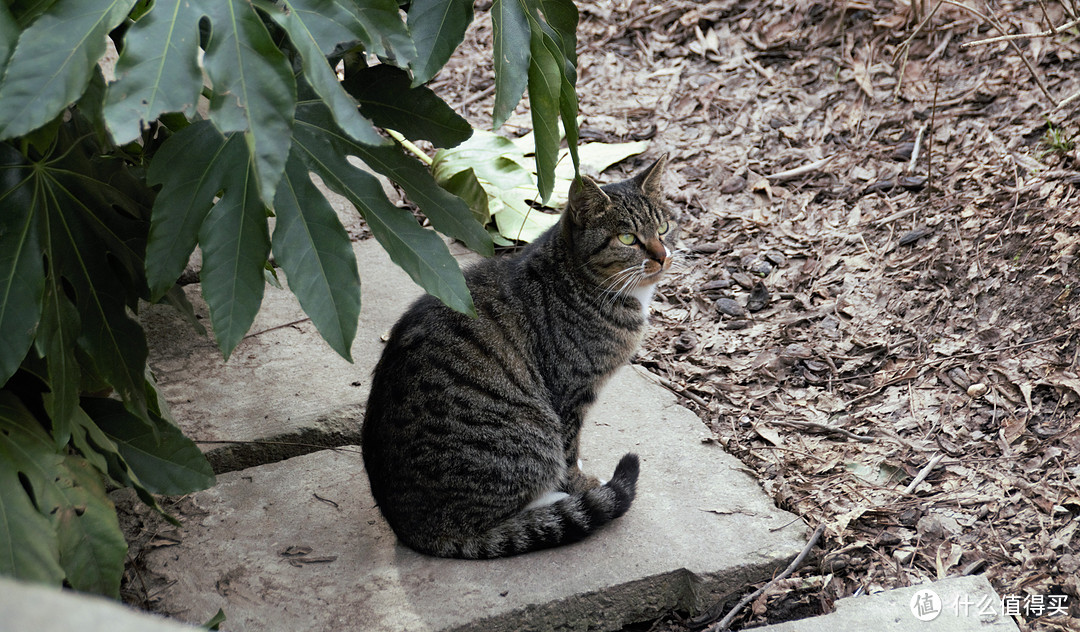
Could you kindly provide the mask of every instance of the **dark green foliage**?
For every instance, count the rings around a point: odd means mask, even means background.
[[[436,147],[451,148],[472,136],[471,127],[424,84],[436,74],[460,42],[472,16],[472,0],[413,0],[403,18],[398,0],[10,0],[0,3],[0,574],[116,596],[126,548],[105,486],[129,486],[155,508],[154,494],[183,494],[213,485],[213,474],[197,445],[172,422],[147,367],[147,344],[136,314],[147,301],[172,303],[200,330],[178,280],[196,246],[202,250],[201,284],[218,345],[226,359],[244,337],[260,308],[271,253],[308,316],[334,351],[349,359],[360,308],[360,276],[349,237],[310,173],[349,199],[393,258],[419,284],[458,312],[476,313],[464,280],[440,233],[490,255],[492,239],[465,202],[440,186],[426,166],[389,138],[431,141]],[[572,142],[575,10],[569,0],[514,0],[515,45],[530,54],[498,67],[500,124],[527,87],[546,126],[536,153],[541,183],[549,182],[559,146],[548,124],[561,114]],[[425,229],[410,211],[391,205],[374,173],[397,182],[433,226]],[[120,51],[115,81],[107,84],[98,65],[109,36]]]

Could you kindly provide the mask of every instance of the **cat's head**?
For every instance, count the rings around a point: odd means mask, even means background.
[[[667,159],[666,154],[649,167],[629,179],[601,187],[585,175],[572,184],[562,224],[563,234],[586,275],[605,290],[623,294],[657,283],[670,266],[677,236],[677,228],[674,220],[664,204],[661,180]]]

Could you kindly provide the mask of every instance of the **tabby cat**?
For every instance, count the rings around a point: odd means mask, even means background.
[[[561,221],[515,257],[483,260],[465,273],[479,317],[472,320],[429,296],[418,299],[396,324],[376,368],[362,432],[363,455],[374,498],[399,540],[417,551],[442,557],[487,558],[513,555],[577,541],[626,512],[634,498],[639,469],[637,454],[625,454],[607,483],[582,473],[578,458],[579,434],[586,411],[607,379],[629,359],[639,345],[655,286],[670,265],[677,230],[662,201],[661,180],[666,156],[631,179],[601,187],[587,177],[574,181]]]

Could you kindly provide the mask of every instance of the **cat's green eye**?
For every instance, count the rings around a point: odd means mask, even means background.
[[[657,228],[658,235],[665,235],[670,231],[671,227],[670,222],[666,221]]]
[[[617,236],[618,240],[625,245],[630,246],[635,244],[639,241],[636,236],[630,233],[622,233]]]

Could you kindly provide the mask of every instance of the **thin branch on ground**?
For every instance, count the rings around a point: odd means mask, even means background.
[[[1022,33],[999,36],[985,39],[962,43],[960,48],[966,48],[1005,41],[1035,38],[1049,37],[1057,35],[1062,31],[1069,29],[1080,24],[1080,19],[1076,19],[1063,24],[1057,27],[1053,27],[1049,30],[1035,33]]]
[[[826,523],[821,523],[815,530],[805,547],[784,571],[760,588],[742,599],[718,622],[708,628],[705,632],[721,632],[729,629],[731,623],[741,610],[773,585],[791,575],[795,570],[799,568],[818,541],[826,528]]]

